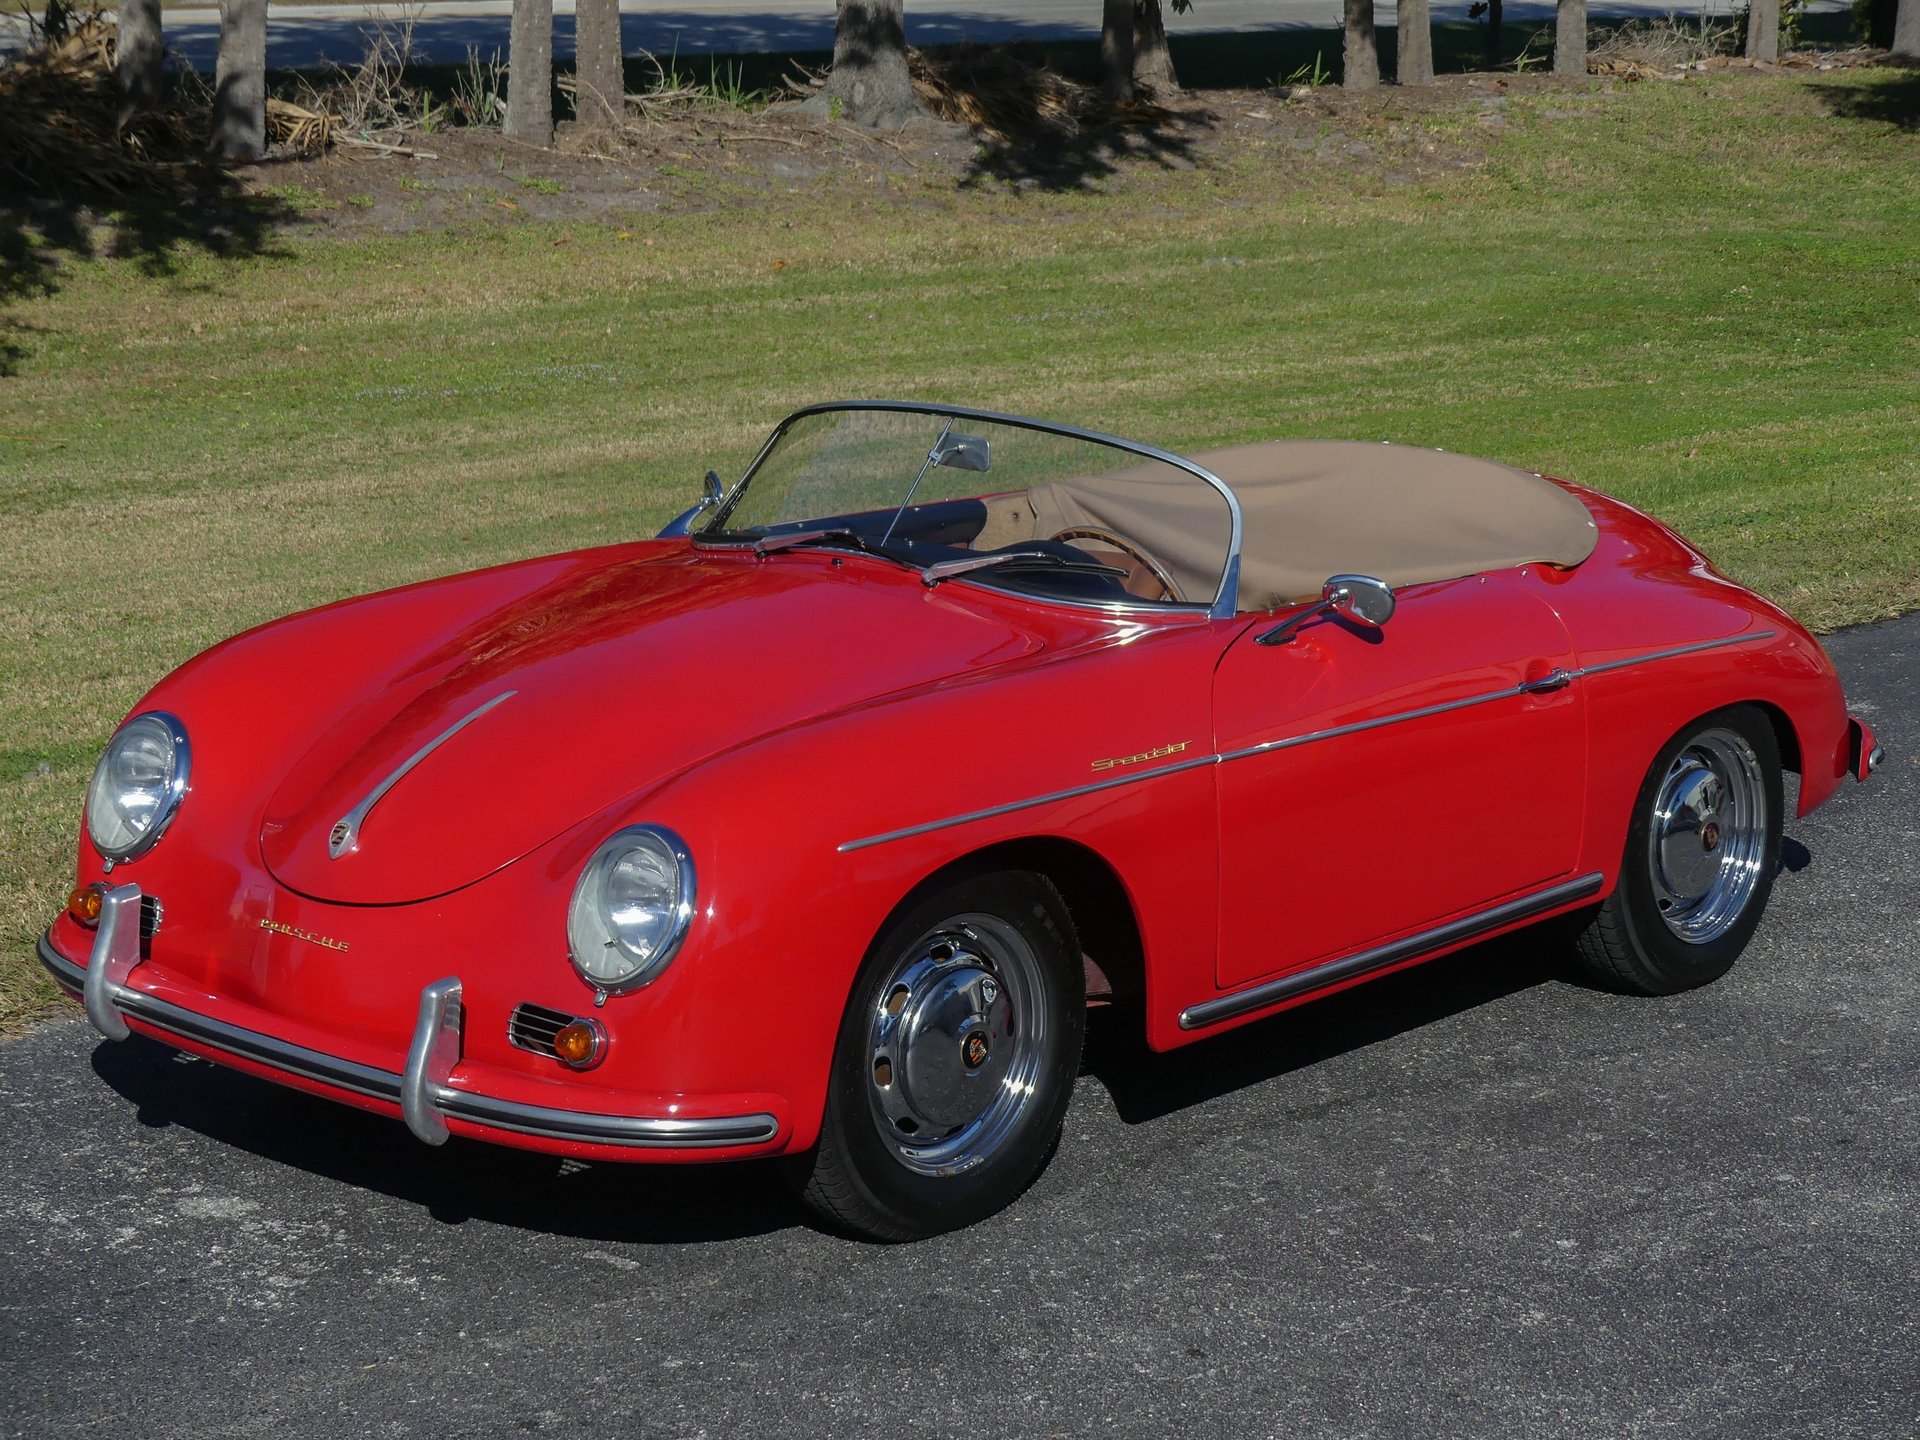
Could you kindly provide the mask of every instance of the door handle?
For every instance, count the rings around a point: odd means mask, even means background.
[[[1521,693],[1530,694],[1546,694],[1556,692],[1569,686],[1575,678],[1575,674],[1563,668],[1556,667],[1546,673],[1522,682],[1518,688]]]

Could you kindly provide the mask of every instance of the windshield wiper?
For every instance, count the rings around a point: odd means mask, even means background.
[[[1119,568],[1088,561],[1073,561],[1051,552],[1035,550],[998,552],[939,562],[921,570],[922,583],[930,589],[944,579],[977,570],[1009,566],[1020,568],[1047,566],[1079,573],[1096,574],[1125,579],[1128,572]]]
[[[754,554],[761,557],[806,544],[827,541],[845,543],[860,552],[881,557],[914,568],[913,562],[883,547],[855,530],[836,527],[780,533],[761,537],[751,542],[749,547]]]

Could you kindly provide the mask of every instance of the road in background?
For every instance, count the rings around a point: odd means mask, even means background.
[[[1167,1056],[1151,1056],[1110,1023],[1097,1027],[1058,1158],[1015,1208],[969,1231],[902,1248],[849,1243],[805,1228],[764,1166],[580,1166],[460,1140],[429,1150],[399,1125],[135,1041],[105,1044],[79,1018],[53,1021],[0,1051],[0,1433],[42,1440],[107,1432],[161,1436],[616,1434],[647,1437],[978,1436],[1437,1437],[1909,1440],[1919,1432],[1920,940],[1913,897],[1920,893],[1920,615],[1831,638],[1854,708],[1878,728],[1891,757],[1878,776],[1788,829],[1785,866],[1754,944],[1725,981],[1671,1000],[1622,999],[1551,977],[1554,937],[1538,931],[1444,959]]]
[[[459,62],[471,47],[506,52],[511,0],[436,0],[422,5],[272,5],[269,12],[269,64],[280,69],[356,60],[364,50],[363,27],[413,14],[415,57],[422,60]],[[672,7],[622,3],[624,41],[630,54],[644,50],[660,56],[824,51],[832,47],[834,10],[826,0],[690,0]],[[939,8],[906,5],[907,38],[913,45],[1098,38],[1099,0],[969,0],[964,5]],[[1167,9],[1167,27],[1174,36],[1297,28],[1339,28],[1340,0],[1198,0],[1184,16]],[[198,68],[212,70],[217,47],[219,12],[213,8],[164,11],[165,44]],[[1590,6],[1591,19],[1668,15],[1676,9],[1671,0],[1598,0]],[[1509,24],[1535,24],[1552,19],[1553,5],[1542,0],[1511,0],[1504,11]],[[555,52],[569,58],[573,48],[573,0],[555,0]],[[1435,22],[1466,20],[1466,3],[1435,3]],[[1705,0],[1705,14],[1729,15],[1734,0]],[[1394,5],[1389,1],[1375,6],[1378,25],[1394,25]],[[1843,9],[1843,0],[1812,0],[1808,13]],[[1690,3],[1684,10],[1690,19],[1704,8]]]

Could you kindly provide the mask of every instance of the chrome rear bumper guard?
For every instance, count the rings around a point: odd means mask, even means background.
[[[88,966],[81,968],[59,953],[44,934],[37,943],[38,958],[59,985],[83,999],[89,1020],[107,1039],[120,1040],[130,1034],[127,1017],[219,1052],[336,1088],[398,1105],[411,1131],[426,1144],[439,1145],[448,1138],[448,1116],[495,1129],[560,1141],[627,1147],[685,1149],[760,1144],[778,1137],[777,1118],[767,1113],[719,1117],[639,1117],[580,1112],[532,1105],[450,1087],[447,1082],[461,1055],[461,981],[451,977],[425,987],[405,1071],[399,1073],[350,1061],[203,1015],[127,986],[127,979],[140,963],[140,891],[135,885],[118,885],[107,891]]]

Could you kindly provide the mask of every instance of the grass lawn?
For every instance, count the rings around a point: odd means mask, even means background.
[[[1859,72],[1514,91],[1501,107],[1398,112],[1391,96],[1353,125],[1361,143],[1472,145],[1481,162],[1410,179],[1355,172],[1294,146],[1251,147],[1195,169],[1131,168],[1099,190],[1055,193],[916,176],[882,186],[828,178],[733,194],[725,181],[688,177],[683,204],[554,225],[504,213],[438,232],[350,239],[287,232],[264,258],[68,263],[53,294],[16,301],[6,339],[17,353],[0,398],[0,1027],[19,1025],[51,1003],[31,945],[66,893],[83,787],[99,745],[151,682],[214,640],[281,613],[355,592],[531,554],[650,532],[693,498],[707,466],[735,474],[777,416],[807,400],[868,395],[939,398],[1060,418],[1182,447],[1291,435],[1381,438],[1520,461],[1626,497],[1689,533],[1729,572],[1826,628],[1920,605],[1920,154],[1911,78]]]

